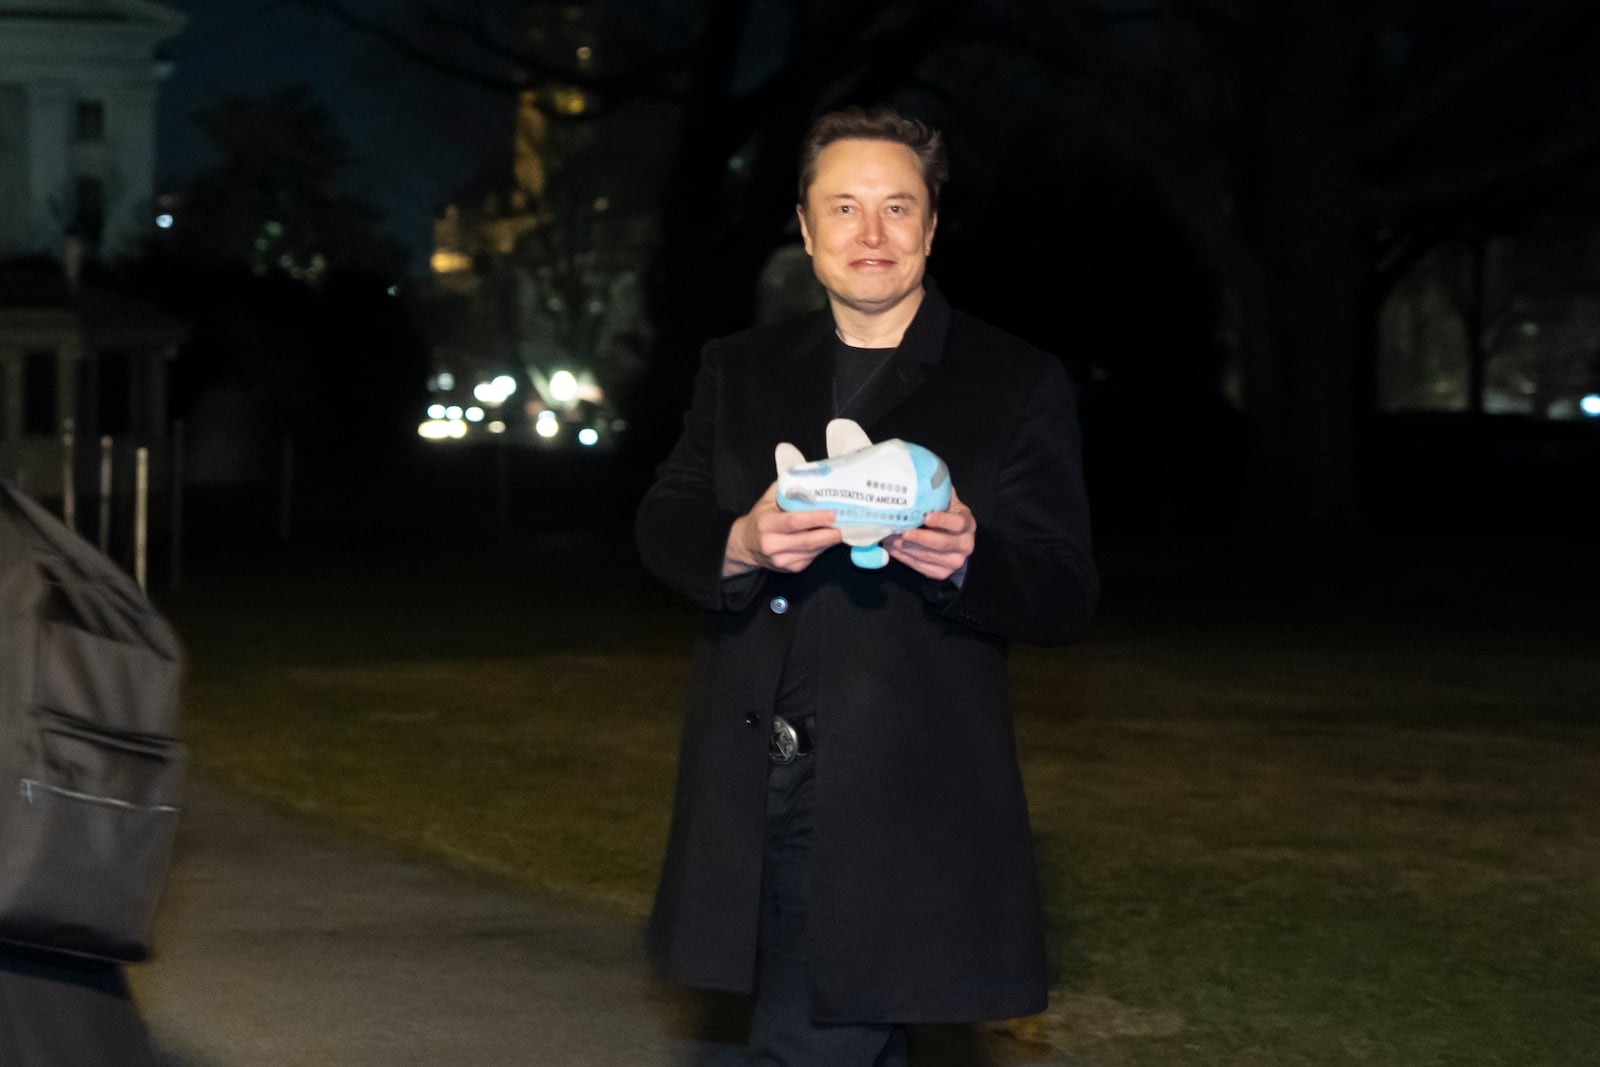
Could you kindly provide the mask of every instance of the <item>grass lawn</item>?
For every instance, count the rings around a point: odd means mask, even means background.
[[[1340,597],[1293,610],[1206,594],[1109,596],[1105,620],[1084,643],[1061,650],[1019,649],[1013,658],[1018,725],[1052,924],[1057,988],[1050,1012],[1011,1028],[1096,1066],[1581,1065],[1600,1062],[1600,672],[1594,625],[1546,617],[1538,599],[1500,590],[1499,600],[1454,595],[1443,578],[1409,582],[1406,594]],[[632,562],[595,584],[599,556],[550,551],[519,561],[280,563],[163,598],[190,651],[185,727],[202,773],[319,819],[387,839],[468,869],[643,916],[665,833],[692,615],[635,582]]]

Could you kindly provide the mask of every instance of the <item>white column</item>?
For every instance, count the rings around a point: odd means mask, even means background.
[[[33,202],[26,245],[32,252],[59,256],[65,228],[70,220],[74,193],[68,153],[78,92],[72,82],[62,81],[40,81],[28,84],[29,164],[29,183]]]
[[[64,336],[57,350],[57,430],[66,425],[66,420],[76,418],[79,396],[80,378],[86,353],[86,345],[80,329],[75,329]]]
[[[110,90],[106,99],[106,123],[110,163],[106,177],[107,209],[106,230],[102,244],[102,253],[109,256],[136,249],[141,237],[149,230],[155,168],[155,114],[157,87],[152,83],[123,83]]]

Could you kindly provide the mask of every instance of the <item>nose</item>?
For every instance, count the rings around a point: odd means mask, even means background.
[[[881,245],[884,239],[884,230],[882,221],[876,214],[868,213],[864,217],[864,221],[861,229],[860,238],[863,244],[875,248]]]

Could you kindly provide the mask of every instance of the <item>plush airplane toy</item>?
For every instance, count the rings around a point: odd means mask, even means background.
[[[777,505],[787,511],[832,510],[844,543],[852,546],[851,559],[856,566],[869,569],[883,568],[890,558],[879,542],[890,534],[922,526],[926,512],[948,509],[952,496],[949,474],[944,461],[924,447],[894,438],[873,444],[859,425],[851,419],[832,419],[826,427],[828,458],[807,463],[797,447],[786,442],[776,445]]]

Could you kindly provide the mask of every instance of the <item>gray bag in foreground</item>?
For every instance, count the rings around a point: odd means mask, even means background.
[[[145,959],[155,909],[170,859],[187,765],[186,748],[174,739],[181,658],[176,637],[136,584],[114,564],[12,486],[0,481],[0,942],[121,962]]]

